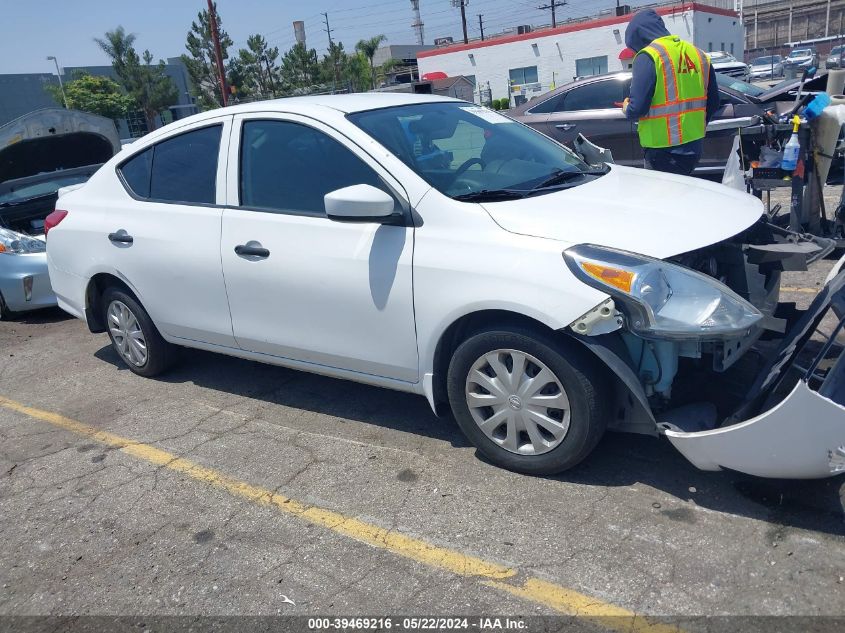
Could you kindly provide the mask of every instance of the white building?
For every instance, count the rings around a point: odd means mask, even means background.
[[[568,22],[522,34],[503,35],[419,52],[417,56],[420,75],[438,71],[450,76],[466,75],[481,89],[489,88],[493,99],[513,96],[515,102],[531,98],[579,77],[627,69],[627,63],[619,58],[625,50],[624,34],[631,15],[613,15]],[[655,7],[670,32],[708,52],[723,50],[742,58],[744,45],[743,26],[737,13],[731,10],[694,3],[679,3]]]

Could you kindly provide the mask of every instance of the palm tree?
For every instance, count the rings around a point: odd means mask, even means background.
[[[381,43],[387,39],[385,35],[378,35],[371,38],[359,41],[356,45],[356,50],[363,54],[368,59],[371,71],[371,80],[372,88],[375,88],[375,70],[373,60],[376,51]]]
[[[129,79],[127,69],[127,65],[138,62],[137,55],[134,49],[135,34],[131,33],[127,34],[122,26],[118,26],[115,30],[105,32],[105,39],[95,38],[93,39],[111,60],[114,69],[119,78],[125,82]],[[135,59],[131,59],[134,55]]]

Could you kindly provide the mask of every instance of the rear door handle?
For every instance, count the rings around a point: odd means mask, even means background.
[[[124,230],[120,230],[117,232],[109,233],[108,238],[111,242],[115,243],[132,244],[134,240],[132,236],[127,234]]]
[[[564,124],[559,124],[555,125],[556,128],[564,131],[568,131],[577,127],[577,124],[567,123],[562,123]]]
[[[269,257],[270,251],[259,244],[261,243],[251,242],[245,245],[239,245],[235,246],[234,251],[238,256],[245,257],[252,257],[264,259]]]

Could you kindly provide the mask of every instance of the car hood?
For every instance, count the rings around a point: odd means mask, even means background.
[[[482,204],[498,225],[509,232],[558,240],[569,244],[590,243],[634,252],[657,258],[664,258],[705,247],[736,235],[759,220],[764,211],[762,202],[755,197],[716,183],[660,172],[613,165],[608,173],[582,185],[551,193],[518,200]]]
[[[743,62],[735,61],[724,61],[722,62],[713,62],[713,67],[716,69],[730,68],[747,67]]]

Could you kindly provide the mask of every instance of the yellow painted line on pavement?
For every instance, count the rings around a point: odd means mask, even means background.
[[[518,570],[398,533],[335,511],[302,502],[267,489],[247,483],[150,445],[101,430],[56,413],[31,407],[0,396],[0,406],[107,445],[146,462],[180,473],[195,480],[225,491],[232,495],[263,506],[272,507],[355,540],[426,565],[462,576],[478,578],[484,585],[545,606],[566,614],[588,617],[605,628],[630,633],[679,633],[677,627],[650,621],[646,617],[568,588],[534,577],[520,576]]]
[[[785,292],[806,293],[813,294],[817,294],[821,288],[796,287],[781,286],[780,291]]]

